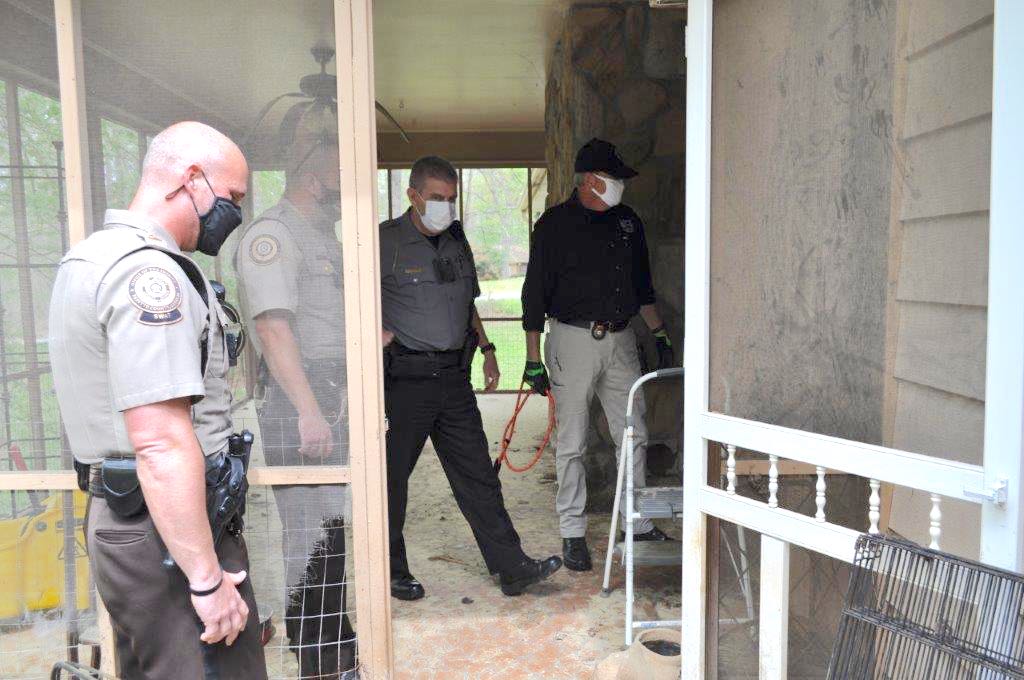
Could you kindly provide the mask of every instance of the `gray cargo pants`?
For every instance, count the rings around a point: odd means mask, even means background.
[[[589,426],[590,405],[595,392],[606,415],[618,457],[621,449],[629,389],[641,375],[635,333],[629,328],[617,333],[609,333],[601,340],[594,339],[589,330],[551,320],[545,343],[545,361],[556,402],[557,431],[556,448],[556,470],[558,485],[556,508],[559,515],[561,536],[565,538],[582,537],[586,534],[587,520],[584,513],[587,496],[583,457]],[[636,488],[645,486],[647,430],[644,418],[646,408],[642,390],[636,396],[634,440],[634,478]],[[649,531],[653,526],[650,520],[638,520],[633,529],[638,533]],[[625,518],[625,502],[620,502],[620,510]]]

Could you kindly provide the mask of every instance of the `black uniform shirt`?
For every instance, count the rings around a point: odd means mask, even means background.
[[[545,211],[535,225],[527,273],[522,292],[523,326],[526,331],[543,331],[545,315],[564,321],[627,321],[638,312],[640,307],[655,302],[647,248],[642,221],[631,208],[622,204],[604,212],[591,211],[582,206],[575,191],[569,200]]]

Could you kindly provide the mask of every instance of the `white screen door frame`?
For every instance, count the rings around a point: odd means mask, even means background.
[[[882,482],[929,492],[935,509],[942,496],[981,504],[981,558],[985,563],[1020,572],[1024,566],[1024,529],[1022,525],[1022,460],[1024,456],[1024,223],[1020,198],[1024,180],[1024,71],[1024,4],[1016,0],[995,0],[992,145],[985,430],[983,465],[970,465],[722,415],[709,409],[709,322],[710,304],[712,24],[713,0],[690,0],[688,7],[687,49],[686,194],[686,367],[684,413],[683,623],[682,678],[689,680],[705,677],[707,601],[707,519],[716,517],[758,531],[762,536],[760,656],[760,678],[786,678],[789,545],[797,545],[850,563],[858,533],[818,518],[787,511],[707,484],[709,443],[723,444],[768,454],[773,469],[780,458],[816,465],[823,480],[824,469],[861,476],[871,480],[870,518],[877,523],[877,487]],[[1004,491],[998,499],[992,488],[1004,482]]]

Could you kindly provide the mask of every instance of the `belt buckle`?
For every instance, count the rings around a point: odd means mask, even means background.
[[[600,341],[606,336],[608,329],[607,323],[599,322],[594,322],[591,326],[591,334],[594,339]]]

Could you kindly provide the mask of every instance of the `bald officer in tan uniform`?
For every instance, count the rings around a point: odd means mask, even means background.
[[[184,678],[266,678],[253,591],[247,576],[248,558],[243,538],[225,532],[215,546],[206,507],[207,473],[218,468],[232,431],[224,313],[198,267],[183,251],[214,253],[242,219],[238,205],[247,188],[248,166],[239,149],[226,137],[206,125],[189,122],[172,126],[154,137],[144,162],[140,184],[128,210],[109,210],[104,228],[71,249],[60,264],[52,295],[49,321],[52,370],[61,412],[76,462],[93,466],[86,529],[90,567],[118,635],[118,677],[134,680],[178,680]],[[129,486],[114,485],[112,469],[138,468]],[[165,567],[162,563],[167,552],[178,566]]]
[[[262,448],[268,465],[347,465],[348,445],[344,319],[341,248],[334,229],[340,214],[340,196],[336,114],[327,107],[301,102],[290,109],[283,122],[280,140],[286,164],[286,187],[282,199],[244,228],[235,257],[244,315],[260,359],[257,392]],[[348,514],[348,487],[337,485],[291,485],[273,487],[281,522],[286,594],[285,624],[292,651],[297,655],[300,678],[354,678],[356,662],[355,634],[346,612],[344,517]]]

